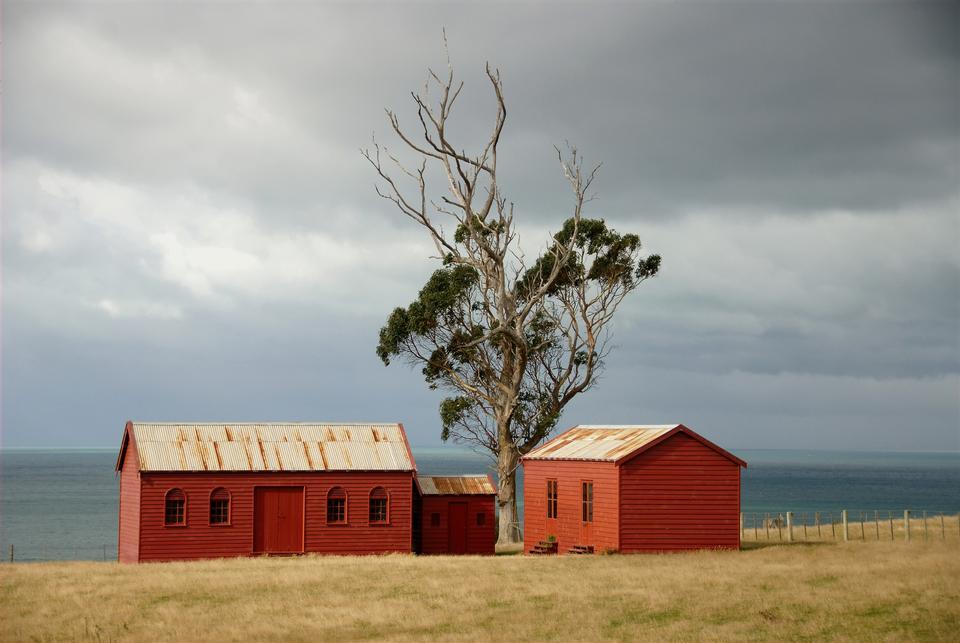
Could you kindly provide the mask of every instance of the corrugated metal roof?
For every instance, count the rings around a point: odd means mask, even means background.
[[[415,470],[402,427],[398,424],[254,423],[214,423],[192,424],[166,423],[131,423],[131,427],[138,454],[141,471],[313,471],[336,470]]]
[[[421,490],[424,495],[483,495],[496,494],[496,489],[487,475],[439,476],[424,476],[418,475],[417,479]]]
[[[561,459],[574,460],[617,461],[679,426],[673,423],[672,425],[603,426],[599,425],[581,425],[573,428],[525,455],[524,459]]]

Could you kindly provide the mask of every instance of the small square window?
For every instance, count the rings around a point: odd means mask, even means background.
[[[432,527],[440,527],[441,518],[440,513],[431,513],[430,523]]]
[[[186,498],[183,492],[178,489],[174,489],[167,492],[165,503],[164,524],[168,526],[185,526],[185,508]]]
[[[369,502],[369,523],[387,523],[389,520],[389,498],[386,491],[381,487],[376,487],[371,492]]]
[[[229,514],[229,501],[220,499],[211,499],[210,518],[210,524],[225,524],[229,522],[228,516]]]
[[[341,523],[345,522],[346,507],[345,506],[345,498],[328,498],[327,505],[327,523]]]
[[[217,488],[211,493],[210,500],[210,504],[209,521],[211,525],[228,525],[230,520],[230,506],[229,508],[230,498],[229,494],[224,488]]]
[[[482,512],[480,512],[476,514],[476,525],[478,526],[482,526],[486,524],[486,514]]]

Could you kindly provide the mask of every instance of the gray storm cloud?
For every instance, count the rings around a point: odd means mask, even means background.
[[[415,445],[437,442],[436,403],[414,370],[380,365],[373,352],[377,330],[392,307],[409,302],[435,265],[425,236],[373,193],[373,175],[358,151],[372,139],[392,142],[382,109],[388,105],[413,126],[409,91],[420,88],[428,66],[444,66],[440,32],[445,26],[455,67],[468,85],[453,124],[467,147],[484,139],[493,103],[481,71],[486,60],[502,69],[509,111],[502,149],[502,185],[516,205],[525,247],[532,252],[570,209],[552,146],[569,139],[602,168],[591,213],[640,234],[649,250],[664,253],[664,272],[634,295],[615,326],[618,349],[599,388],[579,400],[562,422],[685,422],[734,447],[959,449],[960,436],[960,52],[951,27],[960,21],[957,3],[866,4],[558,5],[302,4],[207,4],[170,9],[162,3],[53,5],[12,1],[4,7],[3,180],[3,444],[112,444],[124,419],[364,419],[405,421]]]

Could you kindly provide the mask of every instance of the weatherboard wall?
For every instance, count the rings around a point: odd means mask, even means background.
[[[133,442],[132,437],[124,437],[131,441],[125,451],[120,476],[118,531],[118,561],[123,562],[137,562],[139,558],[140,516],[140,482],[136,446]]]
[[[735,549],[739,547],[740,465],[685,433],[677,433],[651,448],[624,462],[620,468],[620,548],[621,552],[668,551],[708,548],[726,548]]]
[[[595,551],[618,548],[619,522],[619,479],[616,465],[611,462],[568,460],[524,460],[524,535],[525,551],[529,553],[539,542],[553,536],[556,540],[559,553],[570,551],[574,546],[593,546]],[[592,481],[594,486],[594,520],[587,531],[582,521],[582,486],[583,481]],[[558,513],[556,519],[547,519],[547,479],[556,479],[558,491]]]
[[[420,554],[438,554],[459,553],[479,555],[494,555],[497,538],[494,507],[495,503],[495,495],[429,495],[422,497],[422,509],[419,516],[421,531]],[[450,503],[463,503],[467,504],[466,539],[466,552],[451,552],[450,543]],[[434,513],[438,518],[438,523],[434,525]]]
[[[413,472],[376,471],[318,472],[201,472],[141,473],[139,561],[179,560],[252,555],[254,551],[254,489],[262,486],[303,487],[304,553],[367,554],[412,551],[412,530]],[[186,526],[164,526],[165,495],[172,488],[182,489],[186,496]],[[347,524],[326,524],[326,495],[332,487],[342,487],[347,495]],[[211,525],[209,521],[209,495],[220,486],[230,493],[230,525]],[[378,485],[389,493],[389,519],[387,524],[370,524],[369,519],[369,494]],[[124,466],[124,472],[137,469]]]

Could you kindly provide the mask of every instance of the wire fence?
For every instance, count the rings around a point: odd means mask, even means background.
[[[740,515],[741,540],[745,542],[769,542],[888,541],[921,542],[954,540],[960,542],[960,514],[926,510],[905,510],[901,511],[883,510],[841,510],[820,512],[745,512]]]
[[[109,561],[117,560],[118,554],[117,544],[62,546],[53,547],[49,546],[25,544],[8,544],[2,548],[3,562],[32,562],[64,560]]]

